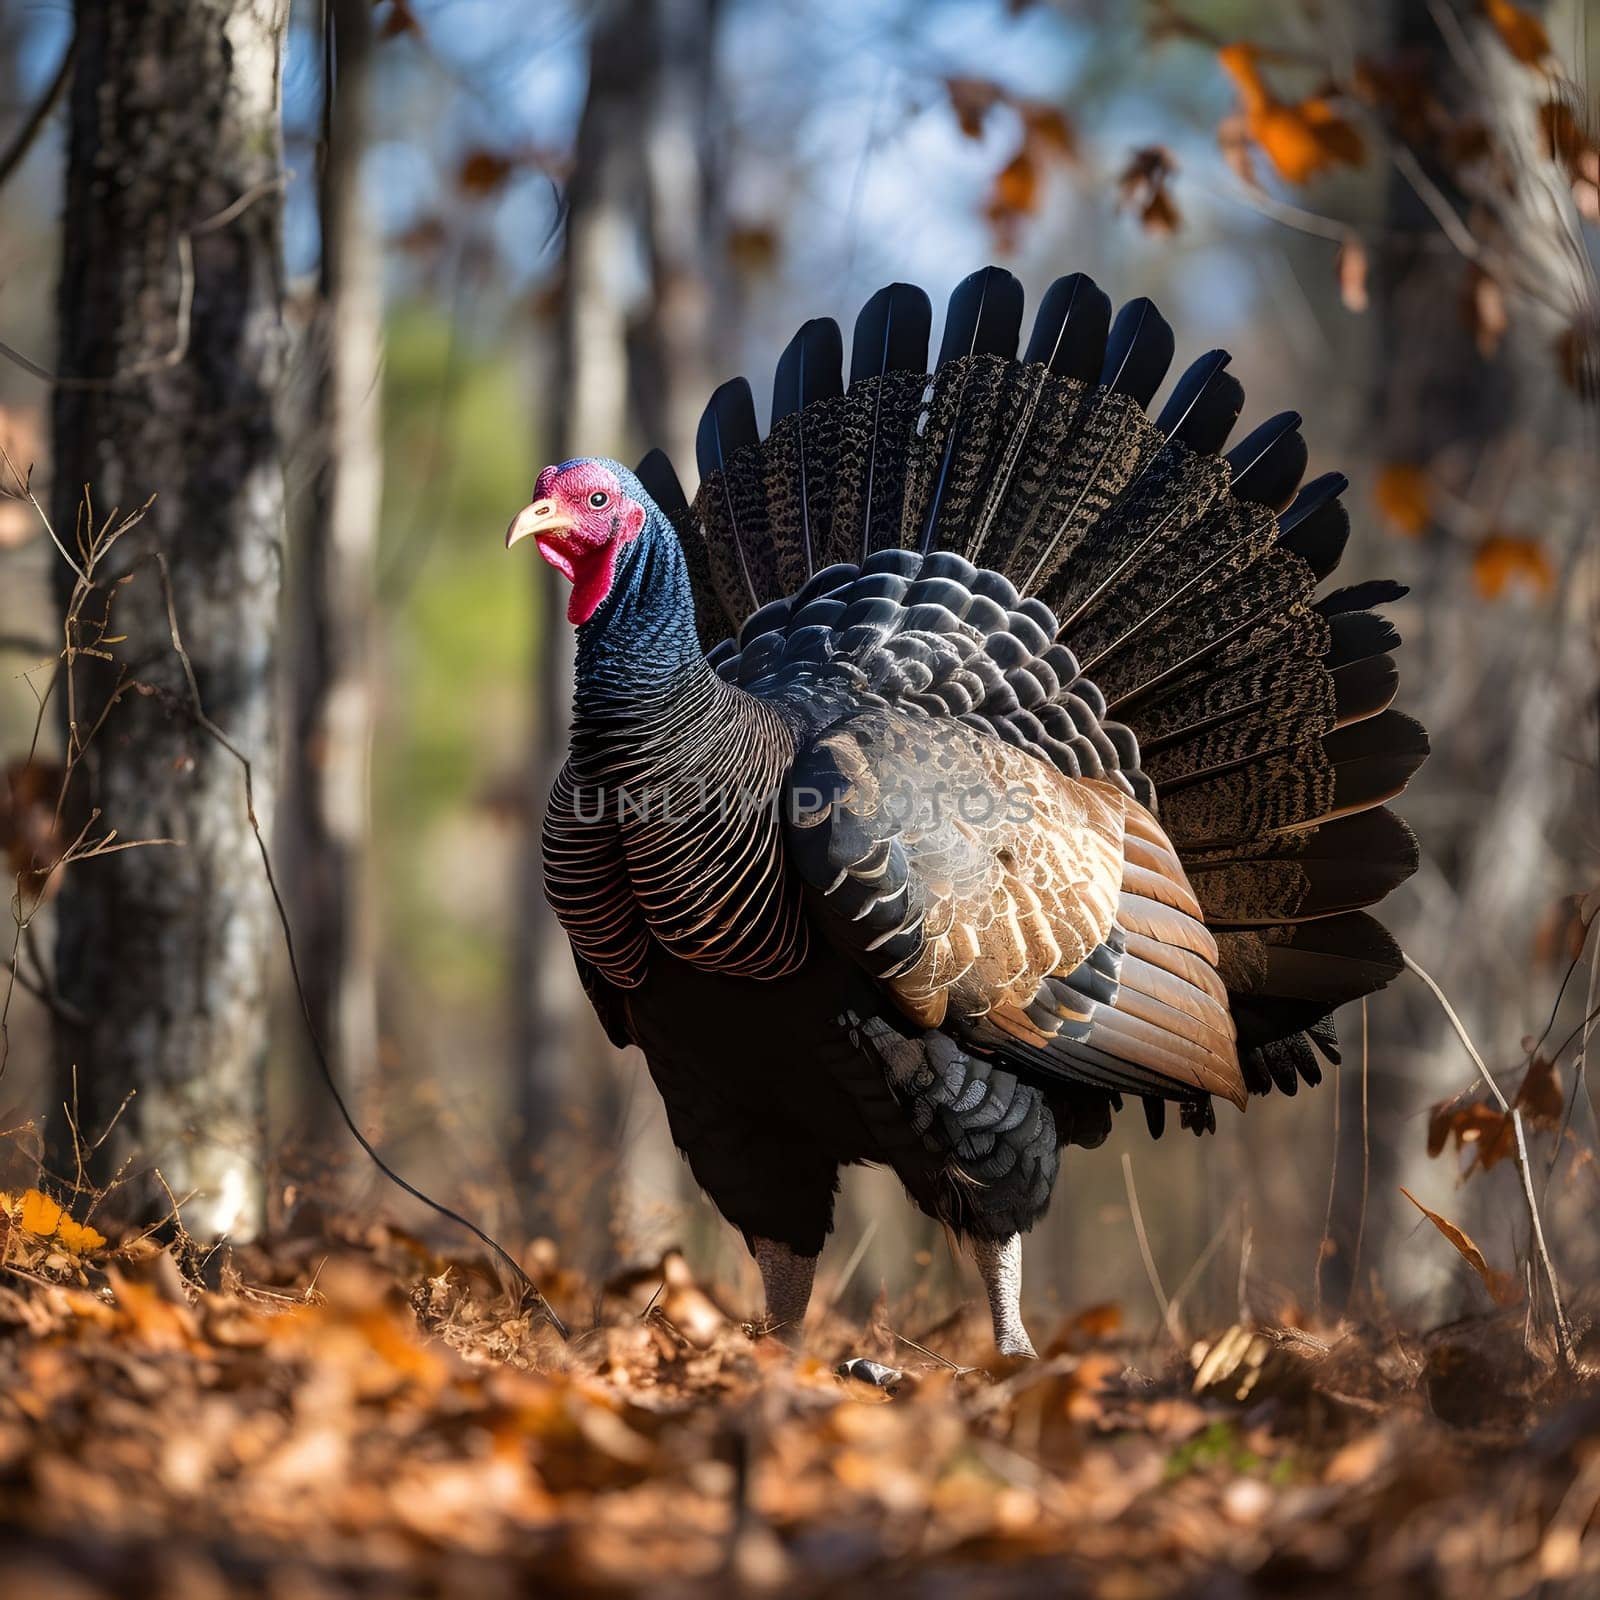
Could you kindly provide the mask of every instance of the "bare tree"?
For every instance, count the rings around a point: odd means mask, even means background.
[[[280,78],[288,0],[78,0],[60,286],[60,381],[55,402],[55,522],[69,544],[75,528],[157,496],[147,518],[110,556],[95,603],[111,608],[112,660],[74,660],[63,701],[70,741],[89,739],[73,785],[78,822],[97,836],[114,827],[123,841],[169,839],[69,868],[59,897],[58,980],[63,999],[85,1022],[58,1024],[58,1088],[87,1132],[105,1123],[130,1089],[137,1095],[103,1154],[158,1163],[175,1190],[196,1192],[184,1215],[204,1233],[249,1233],[262,1216],[261,1135],[265,960],[273,913],[252,838],[239,762],[198,724],[171,627],[178,622],[207,715],[254,765],[256,817],[270,824],[274,637],[280,582],[283,496],[276,400],[282,362]],[[58,1162],[67,1158],[60,1117],[53,1119]]]
[[[373,24],[369,0],[329,0],[325,18],[323,147],[319,194],[321,259],[303,363],[307,380],[298,454],[305,477],[304,494],[292,523],[286,606],[289,727],[283,758],[279,830],[285,879],[311,1018],[357,1120],[371,1125],[376,1041],[375,929],[368,885],[369,763],[372,719],[374,574],[381,492],[380,391],[382,288],[378,245],[361,194],[361,169],[372,100]]]

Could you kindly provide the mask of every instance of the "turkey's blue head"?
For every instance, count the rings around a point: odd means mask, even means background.
[[[536,481],[533,500],[511,521],[506,538],[507,549],[531,537],[543,558],[573,584],[566,615],[575,626],[589,621],[611,593],[617,577],[619,559],[659,515],[635,476],[616,462],[600,458],[579,458],[543,468]]]

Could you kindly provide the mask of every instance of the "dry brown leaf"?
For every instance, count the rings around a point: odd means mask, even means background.
[[[1478,543],[1472,559],[1472,576],[1479,593],[1486,599],[1499,598],[1513,583],[1521,583],[1538,595],[1548,595],[1554,591],[1556,580],[1555,570],[1545,546],[1538,540],[1524,536],[1508,534],[1489,534]]]
[[[1523,1296],[1523,1284],[1516,1275],[1502,1272],[1490,1267],[1481,1250],[1471,1238],[1453,1222],[1422,1204],[1403,1186],[1400,1192],[1427,1217],[1478,1276],[1497,1305],[1517,1304]]]
[[[754,275],[768,273],[776,267],[780,251],[780,239],[776,228],[768,222],[742,222],[729,227],[726,238],[726,249],[730,262],[740,271]]]
[[[945,89],[952,111],[963,134],[974,140],[982,138],[988,114],[1002,98],[1002,89],[992,81],[973,76],[953,76],[945,79]]]
[[[1393,532],[1406,537],[1421,537],[1431,522],[1431,487],[1427,473],[1419,465],[1397,461],[1386,466],[1379,472],[1374,484],[1374,498],[1378,508]]]
[[[1549,38],[1542,22],[1530,12],[1508,0],[1483,0],[1484,13],[1505,46],[1519,62],[1535,66],[1551,54]]]
[[[1289,183],[1302,184],[1321,172],[1340,165],[1359,166],[1365,156],[1358,130],[1323,96],[1314,95],[1294,103],[1279,99],[1267,85],[1260,69],[1260,52],[1252,45],[1237,42],[1218,50],[1218,62],[1233,80],[1240,95],[1245,131]]]
[[[1077,157],[1077,141],[1075,131],[1063,112],[1056,106],[1046,102],[1024,101],[1018,107],[1027,139],[1041,153],[1069,161]]]
[[[1430,1113],[1427,1145],[1429,1156],[1438,1157],[1452,1138],[1458,1153],[1470,1146],[1475,1150],[1473,1166],[1488,1170],[1515,1154],[1515,1134],[1511,1119],[1497,1107],[1484,1101],[1459,1098],[1435,1104]]]
[[[1553,1060],[1536,1055],[1530,1063],[1514,1099],[1514,1105],[1524,1113],[1525,1120],[1531,1125],[1547,1129],[1558,1129],[1564,1117],[1566,1100],[1558,1068]]]
[[[476,197],[483,197],[496,192],[506,184],[515,169],[516,163],[508,155],[482,147],[474,147],[463,156],[457,169],[457,184],[464,194]]]
[[[1180,226],[1181,216],[1170,194],[1170,182],[1176,171],[1176,160],[1165,146],[1155,145],[1135,150],[1117,180],[1117,202],[1120,209],[1132,210],[1147,231],[1158,234],[1171,234]]]

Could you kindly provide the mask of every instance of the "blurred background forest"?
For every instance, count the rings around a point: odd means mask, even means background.
[[[552,572],[506,554],[501,533],[545,461],[665,444],[688,481],[697,413],[715,383],[748,370],[760,402],[775,355],[805,317],[849,318],[879,284],[901,278],[942,296],[985,260],[1005,263],[1034,294],[1061,272],[1088,271],[1119,301],[1149,294],[1177,329],[1180,360],[1222,344],[1248,393],[1246,425],[1286,406],[1303,411],[1314,472],[1347,471],[1357,526],[1343,571],[1404,580],[1401,706],[1429,726],[1435,753],[1398,806],[1422,839],[1423,868],[1391,902],[1390,927],[1452,999],[1489,1067],[1523,1097],[1551,1254],[1567,1280],[1594,1275],[1597,1119],[1579,1064],[1597,986],[1583,900],[1597,889],[1597,521],[1596,80],[1600,43],[1583,0],[1112,3],[1108,0],[543,0],[329,0],[284,7],[282,168],[270,143],[216,177],[203,118],[166,130],[201,176],[178,209],[144,205],[143,277],[111,317],[85,301],[108,248],[80,218],[106,175],[72,169],[71,129],[96,103],[74,72],[116,77],[114,23],[79,41],[65,0],[0,0],[0,440],[39,501],[0,500],[0,824],[18,882],[0,1123],[41,1125],[59,1171],[67,1113],[93,1138],[139,1088],[97,1157],[134,1203],[157,1166],[197,1230],[236,1235],[379,1204],[425,1232],[444,1227],[386,1187],[350,1143],[316,1074],[232,761],[152,699],[165,754],[125,781],[146,812],[98,818],[128,841],[168,836],[185,805],[203,837],[187,855],[221,909],[189,948],[179,907],[138,902],[178,852],[158,844],[50,869],[80,835],[56,797],[73,754],[51,682],[72,586],[40,511],[68,543],[86,481],[99,519],[159,498],[126,539],[164,544],[209,713],[254,762],[258,803],[298,945],[307,1005],[356,1116],[397,1168],[518,1247],[543,1234],[591,1271],[683,1246],[699,1269],[755,1299],[751,1264],[677,1161],[641,1060],[605,1045],[542,901],[531,842],[562,739],[569,641]],[[1432,994],[1410,976],[1341,1022],[1345,1064],[1318,1092],[1260,1101],[1201,1142],[1121,1118],[1107,1150],[1070,1156],[1050,1216],[1027,1245],[1031,1301],[1151,1305],[1129,1203],[1134,1183],[1156,1271],[1197,1322],[1369,1296],[1409,1323],[1486,1293],[1400,1190],[1464,1225],[1500,1273],[1526,1258],[1528,1220],[1504,1122]],[[853,1171],[825,1269],[848,1304],[974,1293],[941,1236],[880,1173]],[[265,439],[251,526],[205,523],[241,415]],[[159,591],[145,602],[126,602],[145,639],[102,626],[102,654],[172,653]],[[209,998],[199,1032],[151,1015],[169,967]],[[224,273],[250,282],[240,345],[221,344]],[[262,682],[246,695],[217,662],[244,649]],[[96,758],[110,794],[121,747],[112,724]],[[127,148],[114,181],[136,195],[143,150]],[[209,381],[250,359],[259,394]],[[282,18],[245,5],[269,41]]]

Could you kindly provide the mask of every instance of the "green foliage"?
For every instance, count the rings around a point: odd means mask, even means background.
[[[502,922],[474,891],[478,880],[456,881],[449,864],[463,844],[498,860],[513,845],[484,803],[493,790],[515,774],[524,743],[533,575],[504,551],[502,533],[510,514],[525,500],[532,477],[533,429],[514,363],[503,351],[471,345],[435,308],[412,304],[395,311],[387,325],[383,433],[385,485],[380,564],[383,639],[380,678],[380,729],[375,748],[375,824],[389,951],[430,982],[470,1000],[490,998],[502,957]]]

